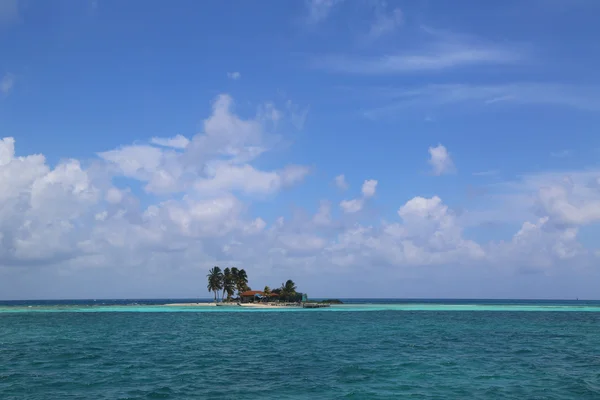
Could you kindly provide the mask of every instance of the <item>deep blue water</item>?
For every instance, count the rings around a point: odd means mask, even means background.
[[[214,307],[165,307],[160,304],[191,300],[120,300],[49,302],[0,302],[0,399],[262,399],[266,398],[291,399],[600,399],[600,302],[440,300],[364,301],[324,310],[248,310],[232,312]]]

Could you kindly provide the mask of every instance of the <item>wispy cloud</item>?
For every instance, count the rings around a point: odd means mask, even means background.
[[[298,130],[303,130],[309,111],[310,107],[306,106],[307,107],[301,107],[290,100],[286,101],[286,107],[288,111],[290,116],[290,120],[293,126]]]
[[[459,41],[440,41],[410,50],[373,56],[339,55],[320,56],[312,61],[313,67],[339,73],[366,75],[383,75],[402,74],[420,72],[431,72],[454,68],[484,65],[502,65],[517,64],[526,58],[524,54],[517,49],[498,45]]]
[[[228,78],[229,78],[233,80],[237,80],[241,78],[241,73],[239,72],[228,72],[227,74]]]
[[[371,109],[364,114],[368,117],[377,117],[386,115],[407,107],[425,107],[429,109],[433,107],[445,107],[463,105],[476,105],[484,107],[499,106],[503,104],[534,105],[550,105],[567,107],[590,111],[600,111],[600,92],[598,87],[537,83],[509,83],[511,84],[490,85],[452,84],[429,85],[415,88],[391,88],[377,89],[372,92],[373,96],[388,103],[383,106]]]
[[[19,7],[18,0],[0,0],[0,27],[9,25],[18,21],[20,17],[19,12]]]
[[[334,7],[339,4],[343,2],[343,0],[307,0],[306,3],[308,10],[307,22],[311,24],[319,23],[327,18]]]
[[[6,73],[0,82],[0,92],[5,95],[8,95],[12,89],[14,85],[15,81],[15,79],[14,75],[10,73]]]
[[[404,20],[403,14],[400,8],[396,8],[390,11],[386,9],[386,3],[378,3],[375,10],[375,17],[372,23],[367,37],[370,39],[375,39],[392,33],[403,24]]]

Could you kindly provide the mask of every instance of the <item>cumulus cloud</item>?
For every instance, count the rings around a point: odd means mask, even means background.
[[[586,251],[577,240],[578,228],[573,227],[567,228],[559,228],[552,224],[549,217],[545,216],[532,222],[528,221],[523,224],[517,233],[507,242],[494,243],[489,246],[490,262],[500,265],[504,263],[509,263],[529,272],[543,271],[556,265],[564,265],[586,255]]]
[[[592,169],[579,171],[547,172],[531,174],[524,174],[515,180],[490,184],[484,187],[486,192],[486,200],[484,204],[496,210],[499,220],[511,219],[515,216],[531,221],[538,218],[549,217],[548,224],[553,226],[564,227],[584,226],[600,222],[600,215],[598,211],[600,207],[600,170]]]
[[[384,223],[380,228],[361,226],[346,229],[329,248],[333,262],[345,266],[364,263],[375,263],[396,266],[412,266],[442,264],[450,264],[457,261],[463,264],[485,259],[485,251],[480,245],[462,237],[462,229],[454,216],[438,197],[428,198],[416,197],[405,203],[398,211],[401,222]]]
[[[196,181],[194,188],[201,193],[217,193],[221,191],[240,191],[247,194],[267,194],[279,191],[283,187],[291,185],[300,181],[308,174],[309,170],[307,167],[299,166],[289,166],[281,170],[268,172],[260,171],[247,164],[240,166],[232,165],[225,163],[213,167],[207,178],[202,178]]]
[[[239,190],[248,193],[270,193],[301,180],[309,171],[305,166],[289,166],[278,171],[259,171],[250,164],[267,150],[275,135],[269,131],[270,122],[277,121],[283,116],[271,103],[266,106],[269,112],[265,113],[265,106],[259,109],[254,119],[242,119],[233,113],[233,99],[226,95],[220,95],[214,103],[212,116],[204,120],[203,131],[189,139],[181,135],[170,138],[151,138],[151,144],[137,144],[99,153],[100,157],[106,161],[115,173],[144,182],[144,188],[148,193],[164,194],[180,192],[194,188],[200,192],[205,191],[209,194]]]
[[[330,225],[332,221],[331,212],[331,205],[329,201],[321,201],[318,211],[312,218],[313,223],[317,226],[326,226]]]
[[[356,199],[348,200],[344,200],[340,202],[340,206],[345,213],[355,213],[361,210],[364,204],[364,199],[362,198],[358,198]]]
[[[430,154],[429,164],[431,165],[433,174],[437,176],[454,172],[455,170],[454,164],[450,155],[445,146],[439,144],[435,147],[429,147],[429,156]]]
[[[344,190],[348,189],[349,186],[347,182],[346,181],[345,176],[342,174],[335,177],[335,183],[338,188],[342,190]]]
[[[468,210],[455,211],[438,196],[418,196],[398,202],[396,214],[389,220],[367,222],[357,215],[377,192],[378,180],[364,180],[359,196],[339,203],[341,213],[334,212],[331,201],[322,200],[313,214],[276,218],[286,211],[269,205],[270,213],[263,215],[252,206],[266,195],[275,196],[289,186],[299,184],[311,170],[302,165],[282,165],[265,171],[255,161],[271,149],[273,126],[263,114],[245,120],[234,113],[232,98],[219,96],[199,133],[190,138],[187,144],[179,137],[163,140],[149,139],[147,144],[128,145],[100,153],[93,162],[68,159],[51,166],[41,154],[18,156],[13,137],[0,139],[0,274],[18,275],[16,270],[34,266],[66,275],[84,273],[93,276],[107,270],[112,280],[117,276],[143,276],[141,283],[151,293],[170,273],[177,284],[197,290],[197,280],[209,265],[239,265],[266,279],[283,279],[292,273],[299,278],[322,273],[362,275],[369,270],[392,277],[399,271],[417,271],[434,266],[450,271],[462,268],[499,270],[519,266],[546,271],[556,267],[568,268],[573,262],[585,266],[595,255],[578,242],[582,227],[600,221],[600,171],[565,174],[532,175],[489,188],[490,196],[502,196],[496,204],[500,218],[522,214],[512,205],[519,204],[530,212],[504,240],[477,241],[467,229]],[[133,189],[140,182],[147,193]]]
[[[49,168],[43,155],[32,155],[24,157],[15,157],[14,138],[9,137],[0,140],[0,265],[23,264],[54,261],[71,257],[81,252],[78,246],[79,226],[86,221],[86,217],[99,201],[101,192],[77,160],[65,160],[53,168]]]
[[[363,184],[362,188],[361,190],[364,197],[367,198],[371,197],[375,195],[376,189],[378,183],[377,180],[366,180]]]
[[[190,246],[189,240],[220,237],[235,232],[246,235],[259,233],[266,224],[260,219],[246,220],[242,217],[246,206],[233,193],[237,191],[247,194],[271,194],[301,181],[310,170],[302,165],[289,165],[273,171],[262,171],[249,164],[267,150],[269,133],[265,125],[269,118],[241,119],[232,113],[232,99],[221,95],[214,103],[212,115],[204,121],[204,130],[189,140],[181,135],[166,139],[152,138],[149,144],[130,145],[99,153],[102,162],[86,170],[78,160],[66,160],[51,168],[42,155],[15,156],[15,140],[10,137],[0,140],[0,201],[2,205],[0,214],[0,265],[36,263],[50,263],[84,257],[107,257],[104,253],[115,255],[150,248],[160,252]],[[119,176],[145,183],[145,191],[169,196],[163,201],[140,209],[139,202],[128,189],[113,187],[110,178]]]
[[[170,138],[164,138],[154,137],[151,139],[151,143],[156,145],[178,149],[185,149],[189,143],[189,139],[182,135],[179,134],[175,136]]]
[[[361,191],[362,197],[354,199],[348,200],[344,200],[340,202],[340,206],[345,213],[355,213],[363,209],[366,199],[367,199],[375,195],[377,184],[377,180],[365,180],[362,186]]]
[[[599,188],[578,186],[571,182],[564,182],[566,183],[544,186],[539,189],[537,199],[537,203],[541,210],[540,211],[550,217],[555,222],[572,226],[585,225],[600,221],[600,193]]]

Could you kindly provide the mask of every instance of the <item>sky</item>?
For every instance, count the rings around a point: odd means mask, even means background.
[[[459,298],[600,298],[600,133],[600,25],[600,3],[594,0],[466,1],[319,0],[257,1],[62,0],[49,2],[0,0],[0,299],[131,298],[209,298],[205,276],[212,266],[245,268],[253,290],[292,279],[310,297]]]

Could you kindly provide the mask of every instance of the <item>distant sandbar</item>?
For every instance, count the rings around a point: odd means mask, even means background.
[[[240,304],[236,303],[219,303],[218,306],[227,307],[233,307],[256,308],[294,308],[301,307],[298,305],[281,304],[273,303],[244,303]],[[165,306],[178,307],[214,307],[218,305],[215,303],[171,303],[169,304],[165,304]]]

